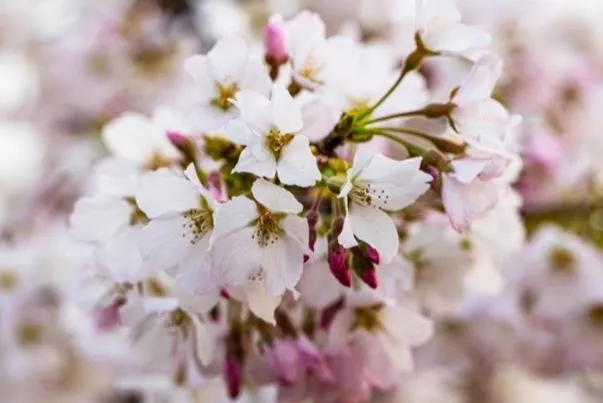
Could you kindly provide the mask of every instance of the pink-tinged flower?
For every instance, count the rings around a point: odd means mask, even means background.
[[[421,157],[397,161],[361,148],[356,152],[352,167],[348,170],[346,181],[338,197],[344,199],[346,207],[346,215],[342,232],[338,237],[339,243],[347,249],[358,245],[357,238],[374,248],[379,254],[381,260],[386,263],[392,259],[399,249],[399,239],[397,230],[392,219],[387,213],[400,210],[414,202],[420,196],[428,190],[432,177],[420,170]]]
[[[472,219],[479,217],[495,206],[502,190],[500,183],[496,181],[479,176],[486,171],[490,164],[490,160],[478,160],[467,158],[452,161],[454,172],[442,175],[442,200],[447,214],[454,229],[460,232],[465,231]]]
[[[284,29],[284,21],[280,15],[277,15],[270,18],[267,24],[264,28],[263,37],[266,60],[270,63],[278,66],[287,62],[289,56],[286,44],[286,41]]]
[[[275,339],[272,344],[266,347],[265,352],[266,357],[279,382],[283,385],[288,386],[294,385],[304,375],[305,369],[301,357],[293,339]]]
[[[326,361],[324,356],[312,342],[304,335],[300,335],[295,340],[295,346],[300,355],[303,365],[307,371],[323,382],[329,382],[334,380],[334,377]]]
[[[534,163],[539,167],[546,170],[551,170],[561,161],[564,155],[564,151],[560,142],[559,139],[549,132],[547,131],[540,130],[529,134],[525,147],[525,153],[529,160]]]

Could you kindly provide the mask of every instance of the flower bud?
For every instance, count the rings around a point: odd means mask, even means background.
[[[343,229],[344,223],[344,218],[341,216],[337,216],[333,221],[331,227],[331,233],[334,238],[337,238],[341,233]]]
[[[278,15],[271,17],[264,29],[263,35],[263,39],[265,51],[265,56],[268,63],[272,66],[279,66],[287,62],[288,58],[288,52],[286,47],[286,43],[282,17]]]
[[[365,268],[362,273],[361,278],[363,282],[367,284],[370,288],[375,289],[378,287],[378,280],[376,271],[375,267],[371,265],[366,267]]]
[[[329,250],[328,257],[328,261],[330,269],[333,274],[338,281],[343,285],[347,287],[351,287],[351,277],[346,261],[346,251],[343,247],[338,244],[334,244]]]
[[[310,250],[314,251],[315,245],[317,238],[317,234],[316,227],[318,220],[319,216],[316,210],[312,209],[307,213],[306,218],[308,223],[309,231],[309,246]]]
[[[225,362],[224,373],[224,377],[230,399],[236,399],[239,395],[241,390],[242,376],[242,368],[241,364],[237,358],[231,353],[227,353]]]
[[[380,256],[377,250],[367,244],[366,247],[366,255],[370,261],[374,264],[379,264],[380,262]]]

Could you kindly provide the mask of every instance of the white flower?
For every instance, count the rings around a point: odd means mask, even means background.
[[[150,119],[142,114],[131,112],[126,112],[106,125],[102,131],[102,138],[105,146],[115,156],[129,161],[143,168],[154,168],[169,165],[181,158],[180,153],[167,137],[169,131],[189,133],[188,127],[179,119],[178,115],[166,109],[158,109]]]
[[[288,51],[294,79],[298,83],[304,88],[315,89],[321,86],[324,82],[329,61],[331,54],[337,49],[339,38],[337,37],[326,39],[326,31],[324,23],[318,14],[302,11],[295,18],[285,23],[284,27],[286,46]]]
[[[461,15],[457,8],[454,0],[415,0],[415,30],[419,33],[424,44],[429,50],[444,53],[459,54],[469,58],[475,55],[479,50],[484,48],[490,44],[491,38],[489,34],[481,27],[468,25],[461,22]]]
[[[213,261],[217,271],[216,276],[226,285],[245,285],[249,278],[262,280],[268,294],[279,297],[287,290],[293,290],[301,277],[303,266],[303,257],[308,251],[308,223],[296,215],[302,211],[303,207],[290,192],[263,179],[257,179],[252,186],[252,193],[255,201],[239,195],[223,205],[216,215],[216,224],[212,241]]]
[[[475,263],[473,245],[465,238],[450,228],[445,216],[438,216],[427,221],[410,225],[408,237],[402,244],[402,249],[405,255],[412,262],[413,272],[413,292],[416,296],[422,308],[431,314],[439,314],[455,312],[464,295],[465,289],[465,279]]]
[[[215,285],[211,277],[211,261],[208,251],[210,239],[215,221],[214,215],[217,205],[210,192],[201,185],[196,175],[194,166],[190,164],[185,173],[186,178],[165,168],[150,173],[142,177],[140,188],[135,197],[140,208],[151,220],[143,230],[140,249],[146,264],[157,270],[165,270],[176,269],[180,287],[188,294],[199,295],[215,290]]]
[[[400,73],[394,56],[389,48],[381,45],[362,45],[350,39],[339,41],[339,46],[331,52],[332,61],[329,67],[325,85],[321,92],[326,103],[334,108],[337,119],[345,112],[361,112],[375,104],[387,91],[396,80]],[[420,108],[428,102],[428,95],[424,79],[417,73],[411,71],[385,102],[371,116],[375,118],[386,115],[408,111]]]
[[[372,305],[368,306],[355,304],[354,301],[348,301],[347,307],[337,314],[330,328],[326,347],[326,351],[330,354],[340,352],[347,345],[352,344],[365,351],[369,357],[379,356],[383,358],[377,361],[364,358],[365,371],[375,373],[377,379],[371,379],[377,382],[384,381],[402,372],[407,372],[413,370],[413,361],[411,348],[425,343],[433,335],[433,323],[416,311],[406,306],[400,305]]]
[[[455,105],[450,115],[455,129],[469,144],[475,145],[479,144],[494,147],[501,147],[500,134],[507,130],[511,120],[508,112],[499,102],[491,98],[492,92],[502,73],[502,61],[494,55],[488,55],[483,57],[475,64],[464,82],[453,95],[451,102]]]
[[[397,211],[411,204],[429,188],[430,176],[420,170],[421,158],[414,158],[401,161],[397,161],[361,148],[355,155],[352,168],[347,171],[347,180],[338,197],[344,198],[347,207],[344,228],[338,239],[340,244],[348,249],[358,244],[355,237],[367,243],[378,251],[383,262],[389,262],[397,252],[399,247],[399,240],[397,231],[393,221],[386,211]]]
[[[294,101],[285,88],[281,86],[275,86],[270,101],[259,93],[246,91],[238,94],[235,102],[241,113],[241,120],[232,121],[226,128],[228,137],[233,141],[246,146],[240,156],[233,172],[250,172],[260,177],[273,178],[277,173],[280,183],[305,187],[314,185],[321,177],[315,158],[310,149],[308,137],[296,134],[303,128],[302,116],[298,105]]]
[[[194,129],[206,132],[218,130],[228,121],[237,116],[237,112],[231,102],[240,91],[247,90],[256,91],[264,95],[268,95],[271,83],[268,73],[261,59],[257,55],[252,55],[249,47],[244,38],[240,36],[234,36],[219,40],[207,55],[194,55],[185,62],[185,68],[194,79],[198,87],[198,102],[190,113],[190,119]]]

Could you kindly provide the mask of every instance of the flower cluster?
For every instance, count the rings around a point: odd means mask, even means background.
[[[458,303],[465,285],[463,280],[476,258],[479,221],[507,201],[518,156],[514,137],[519,120],[491,96],[502,71],[502,61],[488,48],[489,36],[477,28],[463,24],[452,1],[403,1],[399,25],[405,29],[412,48],[402,57],[387,47],[362,43],[346,35],[327,37],[325,24],[318,15],[304,11],[291,19],[273,16],[264,29],[262,53],[240,34],[221,38],[207,54],[191,56],[184,65],[195,93],[189,105],[179,109],[159,108],[151,117],[128,111],[104,126],[101,137],[111,155],[98,164],[90,194],[77,202],[70,220],[72,235],[90,246],[89,274],[102,284],[103,295],[96,305],[99,329],[107,333],[126,329],[139,356],[140,372],[171,377],[175,388],[198,389],[220,373],[230,398],[258,385],[277,384],[282,401],[370,401],[376,392],[393,390],[413,365],[411,349],[427,341],[434,330],[431,322],[421,311],[437,314]],[[431,92],[421,69],[425,61],[444,58],[476,60],[469,72],[443,99]],[[432,250],[435,237],[446,252],[439,255]],[[454,271],[441,277],[454,255]]]

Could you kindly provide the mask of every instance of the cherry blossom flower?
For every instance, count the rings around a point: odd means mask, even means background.
[[[457,8],[454,0],[415,0],[415,29],[419,34],[426,48],[435,52],[457,54],[471,58],[478,51],[488,46],[491,40],[490,35],[481,27],[468,25],[461,22],[461,15]]]
[[[249,172],[261,177],[273,178],[278,174],[279,181],[284,184],[305,187],[315,184],[321,177],[315,158],[310,150],[308,137],[297,134],[304,126],[300,109],[283,86],[274,86],[270,100],[255,92],[242,92],[238,94],[235,102],[241,113],[241,120],[233,122],[227,126],[227,135],[232,141],[246,146],[240,156],[233,172]]]
[[[219,40],[207,55],[194,55],[186,61],[185,68],[194,79],[198,87],[198,102],[195,108],[190,111],[189,118],[194,129],[205,132],[212,132],[218,130],[231,119],[237,116],[237,111],[232,102],[240,91],[256,91],[263,95],[268,95],[270,88],[270,79],[260,57],[254,56],[244,38],[240,36],[232,36]]]
[[[211,260],[208,252],[210,240],[215,223],[215,215],[218,207],[210,192],[202,186],[197,177],[194,166],[190,164],[183,177],[165,168],[148,174],[141,179],[140,187],[136,194],[136,200],[141,210],[149,217],[150,221],[142,231],[140,248],[145,264],[158,270],[175,270],[181,288],[184,293],[192,295],[202,295],[214,289],[215,285],[212,281]]]
[[[216,214],[216,225],[212,240],[213,263],[216,269],[215,277],[227,285],[244,285],[251,278],[254,289],[261,292],[254,299],[263,295],[280,296],[287,290],[294,290],[302,273],[303,265],[303,256],[308,252],[308,223],[296,215],[302,211],[302,205],[286,190],[262,179],[257,179],[252,186],[252,193],[255,201],[243,196],[238,196],[225,203]]]
[[[376,249],[384,262],[390,261],[397,252],[399,247],[399,243],[397,231],[391,218],[386,212],[397,211],[411,204],[428,189],[431,176],[420,171],[420,158],[397,161],[364,149],[359,149],[355,155],[352,167],[347,173],[346,184],[342,187],[339,197],[344,199],[346,206],[346,214],[344,228],[338,239],[341,245],[348,248],[357,245],[356,237]]]
[[[164,108],[156,110],[151,119],[139,113],[126,112],[103,127],[102,136],[104,144],[114,156],[128,161],[141,167],[150,169],[170,165],[179,160],[181,156],[176,147],[170,141],[167,134],[171,131],[187,134],[190,130],[177,114]]]

